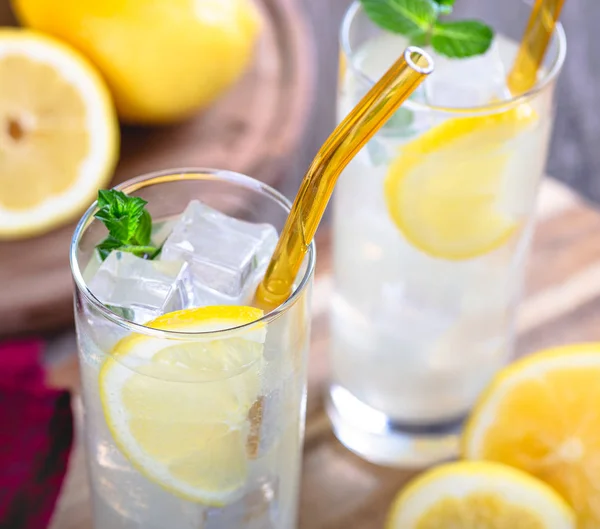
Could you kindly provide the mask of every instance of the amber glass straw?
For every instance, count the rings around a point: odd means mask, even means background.
[[[291,293],[295,279],[327,205],[338,177],[349,162],[368,141],[385,123],[433,69],[433,60],[419,48],[410,46],[406,49],[403,55],[385,74],[336,128],[320,149],[304,177],[263,280],[256,292],[255,303],[265,309],[272,309],[287,299]]]
[[[519,95],[529,90],[536,84],[538,70],[542,62],[565,0],[536,0],[534,5],[513,66],[507,80],[509,89],[513,95]]]

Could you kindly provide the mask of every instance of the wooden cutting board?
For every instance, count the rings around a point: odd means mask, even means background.
[[[253,65],[239,83],[210,108],[185,123],[175,126],[149,128],[127,127],[122,130],[121,158],[113,181],[117,183],[146,172],[178,167],[210,167],[228,169],[244,173],[273,185],[278,183],[292,163],[310,114],[314,80],[312,39],[297,0],[255,0],[261,11],[265,22]],[[72,321],[72,285],[68,261],[68,248],[74,228],[71,224],[46,235],[23,241],[0,242],[0,335],[54,328]],[[8,0],[0,0],[0,25],[15,23],[8,7]]]
[[[600,340],[600,213],[585,205],[565,188],[548,179],[542,188],[538,211],[538,226],[529,263],[526,294],[520,308],[518,354],[522,355],[544,347],[580,341]],[[307,422],[300,507],[300,529],[381,529],[392,497],[416,472],[379,467],[363,461],[340,445],[333,435],[323,408],[323,398],[328,378],[328,303],[331,297],[331,248],[329,235],[325,229],[318,239],[318,259],[313,296],[313,317],[309,366]],[[91,529],[89,492],[79,429],[66,481],[50,529]],[[50,370],[52,384],[72,388],[77,396],[79,379],[75,355],[69,357]]]

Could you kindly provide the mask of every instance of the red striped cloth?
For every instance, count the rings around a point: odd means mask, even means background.
[[[0,529],[44,529],[48,524],[65,475],[73,437],[73,424],[69,392],[48,388],[44,381],[44,373],[41,361],[43,345],[39,340],[23,340],[0,344]]]

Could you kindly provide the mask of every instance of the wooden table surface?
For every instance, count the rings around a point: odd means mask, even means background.
[[[529,264],[526,294],[520,308],[518,354],[525,354],[543,347],[579,341],[600,340],[600,214],[584,204],[565,188],[551,180],[547,180],[541,190],[538,212],[538,225]],[[318,260],[313,299],[313,325],[309,366],[307,423],[300,507],[300,529],[378,529],[382,527],[388,506],[396,492],[413,476],[414,472],[378,467],[363,461],[342,447],[333,436],[322,405],[328,377],[328,333],[327,314],[332,285],[330,276],[331,262],[329,234],[325,230],[318,238]],[[79,430],[67,477],[50,529],[90,529],[89,493]],[[53,366],[50,371],[50,380],[56,386],[72,388],[77,394],[79,378],[75,357],[72,353],[67,359]],[[73,400],[77,408],[79,401],[77,397]]]

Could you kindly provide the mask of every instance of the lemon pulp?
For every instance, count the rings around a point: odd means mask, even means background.
[[[0,32],[0,172],[0,237],[8,238],[33,235],[47,231],[77,215],[93,201],[98,188],[105,187],[110,178],[117,159],[118,125],[107,88],[95,69],[77,52],[51,38],[26,30],[2,28]]]
[[[120,450],[142,474],[173,493],[192,501],[219,506],[227,503],[245,484],[248,472],[247,442],[251,426],[248,416],[259,395],[265,328],[258,324],[251,329],[228,336],[217,335],[198,340],[179,340],[137,335],[130,335],[117,344],[101,369],[99,378],[100,394],[106,422]],[[146,325],[163,330],[197,333],[235,327],[253,322],[262,316],[262,311],[251,307],[225,306],[184,310],[162,316]]]
[[[537,120],[535,113],[529,105],[522,104],[507,110],[493,114],[449,119],[401,147],[400,153],[390,165],[384,184],[385,199],[390,216],[405,238],[418,249],[432,256],[452,260],[468,259],[482,255],[503,245],[519,227],[520,220],[501,207],[499,199],[511,155],[510,141]]]
[[[535,354],[510,366],[497,375],[490,387],[483,395],[465,429],[463,441],[463,453],[466,458],[498,461],[527,471],[550,485],[569,501],[577,513],[580,528],[600,527],[600,498],[597,493],[600,486],[599,460],[600,446],[600,413],[597,406],[600,401],[600,343],[565,346]]]
[[[386,529],[439,529],[443,528],[472,529],[576,529],[572,511],[560,496],[545,484],[521,471],[496,463],[467,461],[451,463],[429,470],[409,483],[395,498],[387,520]]]

